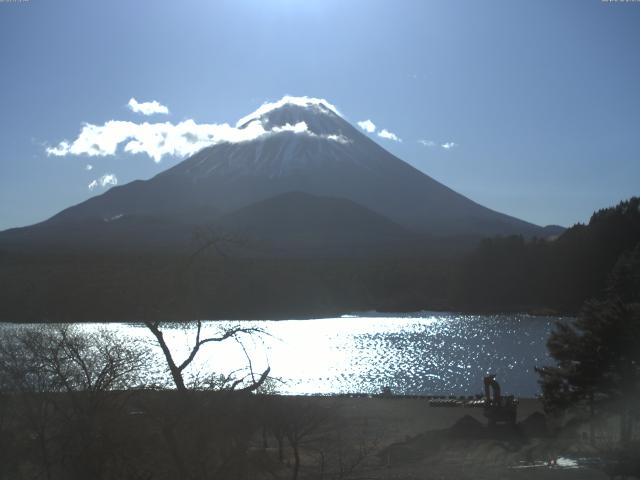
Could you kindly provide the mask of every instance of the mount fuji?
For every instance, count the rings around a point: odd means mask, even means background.
[[[354,127],[329,102],[305,97],[285,97],[281,101],[265,105],[239,121],[234,130],[238,139],[212,139],[211,144],[173,167],[147,180],[139,180],[112,188],[105,193],[66,209],[42,223],[0,233],[0,246],[25,247],[29,246],[83,248],[143,248],[184,246],[195,229],[201,226],[235,232],[286,248],[311,247],[316,252],[324,245],[372,246],[382,244],[387,248],[414,242],[421,238],[474,237],[515,234],[544,237],[557,233],[555,227],[544,228],[486,208],[447,187],[393,155]]]

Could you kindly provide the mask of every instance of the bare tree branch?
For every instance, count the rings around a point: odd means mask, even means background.
[[[177,389],[181,391],[186,391],[187,389],[183,373],[186,368],[194,361],[198,353],[203,345],[214,342],[218,343],[237,336],[241,334],[249,334],[264,333],[261,329],[253,327],[243,327],[239,326],[233,327],[223,332],[222,335],[202,338],[202,321],[198,320],[197,322],[195,343],[188,355],[180,364],[177,363],[163,335],[159,322],[153,322],[145,321],[145,324],[155,337],[166,359],[168,367]],[[260,384],[264,383],[264,378]]]

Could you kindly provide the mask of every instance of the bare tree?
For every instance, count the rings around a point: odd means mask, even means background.
[[[242,335],[250,335],[264,333],[261,329],[235,326],[222,331],[218,336],[202,337],[202,320],[196,320],[196,331],[194,344],[187,356],[181,360],[176,360],[164,336],[162,329],[162,322],[155,320],[144,319],[144,324],[155,337],[162,352],[176,389],[181,392],[186,392],[188,388],[185,381],[184,372],[194,361],[201,348],[208,343],[219,343],[229,339],[237,339]],[[191,277],[196,259],[212,250],[219,257],[228,257],[221,245],[226,244],[240,244],[239,240],[232,236],[220,234],[209,229],[196,231],[194,239],[201,244],[187,259],[182,269],[177,273],[177,281],[183,285],[192,284],[185,290],[193,294],[196,290],[197,282]],[[247,355],[252,383],[238,390],[248,392],[258,390],[268,377],[271,368],[267,368],[256,380],[253,374],[251,360]],[[235,390],[244,380],[240,379],[232,384],[230,389]],[[192,297],[191,301],[194,305],[196,301]],[[177,288],[178,292],[186,289]],[[199,317],[195,311],[194,317]]]
[[[314,434],[317,434],[319,428],[327,419],[327,413],[321,409],[315,407],[309,403],[299,406],[289,413],[287,420],[285,430],[285,435],[293,451],[294,459],[292,478],[294,480],[298,479],[300,467],[300,448],[307,439]]]
[[[149,329],[156,339],[162,351],[172,378],[177,390],[183,392],[187,391],[187,387],[184,376],[184,370],[192,364],[201,348],[208,343],[218,343],[232,338],[236,338],[240,335],[245,334],[252,334],[263,333],[260,329],[249,327],[245,327],[235,326],[224,331],[218,336],[212,336],[202,337],[202,320],[196,321],[196,331],[195,342],[187,356],[181,361],[176,361],[171,350],[164,337],[162,329],[161,322],[144,321],[145,325]],[[250,392],[257,390],[265,381],[268,377],[271,368],[268,367],[256,380],[252,375],[252,382],[247,386],[237,390]],[[235,389],[242,381],[242,379],[233,383],[231,390]]]
[[[328,409],[321,406],[313,400],[305,400],[300,397],[267,397],[265,407],[264,420],[267,429],[276,440],[278,452],[278,459],[280,463],[284,463],[284,441],[286,440],[290,447],[293,456],[292,479],[298,480],[301,464],[301,450],[304,446],[317,440],[321,431],[328,426],[332,412]],[[263,439],[263,444],[267,443]]]
[[[161,312],[152,313],[147,311],[144,315],[144,324],[154,337],[161,350],[172,380],[178,393],[173,410],[161,405],[151,416],[158,422],[177,476],[184,479],[204,478],[215,470],[222,477],[230,472],[230,465],[243,465],[236,460],[246,453],[244,443],[252,430],[252,425],[242,425],[247,420],[239,421],[243,417],[232,413],[232,407],[239,401],[247,401],[247,396],[226,403],[212,396],[204,397],[192,391],[194,385],[187,381],[186,373],[198,358],[198,354],[206,345],[235,340],[245,349],[240,340],[242,336],[264,333],[258,328],[236,326],[224,329],[213,335],[205,335],[202,320],[195,320],[195,337],[189,350],[183,358],[177,358],[165,335],[165,325],[154,317],[162,317]],[[190,303],[191,318],[201,318],[198,311],[199,298],[204,298],[203,282],[198,282],[195,277],[196,260],[212,249],[217,256],[227,257],[220,244],[236,240],[207,231],[199,233],[200,246],[188,258],[175,274],[176,284],[175,290],[184,296],[181,300]],[[237,378],[230,376],[207,377],[209,386],[215,386],[222,390],[247,393],[258,390],[268,379],[270,368],[255,376],[249,354],[244,350],[248,362],[249,374]],[[221,420],[230,415],[234,418],[234,424],[223,428]],[[218,421],[214,427],[209,425],[214,421]],[[217,438],[222,432],[225,438]],[[197,382],[202,385],[198,377]]]
[[[145,347],[132,345],[108,331],[84,332],[68,326],[50,327],[22,327],[3,334],[0,344],[0,385],[10,398],[13,421],[12,429],[27,435],[28,440],[21,457],[12,459],[14,463],[36,456],[30,461],[41,466],[43,476],[48,479],[58,476],[66,478],[95,478],[106,461],[116,453],[116,449],[106,447],[111,446],[108,433],[114,419],[123,417],[123,390],[139,385],[140,371],[147,358]]]

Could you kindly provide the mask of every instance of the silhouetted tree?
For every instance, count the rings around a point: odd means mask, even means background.
[[[84,332],[67,326],[44,327],[27,327],[3,333],[0,343],[0,385],[10,399],[13,432],[18,432],[13,446],[22,446],[10,461],[18,462],[26,458],[34,465],[40,465],[44,478],[99,478],[103,467],[122,452],[113,440],[112,428],[123,415],[124,389],[139,387],[141,366],[147,361],[146,350],[140,345],[126,343],[108,331]]]
[[[198,353],[203,346],[209,343],[217,343],[222,342],[228,339],[236,338],[240,335],[245,334],[256,334],[262,332],[256,328],[235,326],[222,331],[218,336],[209,336],[202,339],[202,321],[197,320],[195,337],[193,346],[187,356],[181,361],[174,359],[174,355],[164,337],[161,322],[153,322],[147,321],[143,322],[155,337],[162,351],[176,388],[179,392],[186,392],[188,389],[185,381],[184,374],[185,369],[195,360]],[[239,389],[236,388],[246,379],[244,377],[233,381],[229,387],[230,390],[246,391],[248,392],[256,390],[263,384],[268,377],[271,368],[268,368],[256,379],[251,368],[250,370],[251,383]]]
[[[637,400],[637,388],[640,381],[640,290],[636,290],[640,273],[640,246],[622,256],[613,271],[605,300],[593,300],[586,303],[577,319],[571,323],[558,323],[548,342],[549,351],[557,365],[538,368],[545,406],[550,411],[584,406],[588,408],[591,418],[600,411],[612,411],[620,416],[620,436],[623,443],[629,442],[632,434],[633,416],[632,406]]]
[[[144,319],[144,323],[156,339],[165,359],[167,366],[177,390],[181,392],[188,391],[183,372],[192,364],[201,348],[210,343],[219,343],[229,339],[235,339],[244,334],[250,335],[260,333],[259,329],[236,326],[222,330],[219,335],[202,337],[202,320],[196,320],[196,329],[194,343],[185,359],[176,360],[165,338],[162,329],[162,322],[155,320]],[[227,243],[233,244],[238,242],[235,238],[220,234],[211,230],[204,230],[196,233],[195,237],[200,245],[186,260],[184,264],[176,273],[177,288],[191,293],[192,314],[195,318],[199,317],[197,300],[194,296],[203,282],[198,282],[194,275],[194,268],[197,260],[211,250],[216,256],[226,258],[226,254],[221,245]],[[259,388],[267,378],[270,370],[268,367],[256,380],[252,368],[250,368],[251,383],[241,389],[245,391],[253,391]],[[231,384],[230,389],[235,390],[245,379],[239,379]],[[250,366],[251,367],[251,359],[247,358]]]

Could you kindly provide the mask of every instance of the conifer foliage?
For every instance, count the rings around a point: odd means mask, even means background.
[[[546,409],[550,411],[586,407],[591,417],[603,412],[616,413],[620,419],[620,439],[624,444],[631,439],[633,420],[637,417],[638,385],[640,381],[640,287],[640,243],[634,249],[622,255],[614,267],[604,299],[587,301],[578,318],[570,323],[558,323],[548,342],[548,349],[556,364],[538,369]]]

